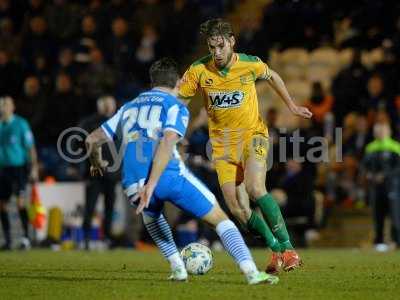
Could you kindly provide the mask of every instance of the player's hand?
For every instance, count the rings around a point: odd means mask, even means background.
[[[90,174],[92,177],[99,176],[103,176],[103,173],[104,175],[106,169],[109,164],[107,161],[101,160],[102,161],[92,162],[92,164],[90,167]]]
[[[312,113],[307,107],[299,106],[298,107],[297,105],[292,108],[291,107],[291,111],[294,115],[299,116],[304,118],[309,119],[311,118],[313,114]]]
[[[145,208],[148,208],[150,201],[154,191],[154,186],[150,184],[148,184],[144,186],[139,190],[139,202],[138,206],[136,210],[136,214],[138,214],[142,213]]]

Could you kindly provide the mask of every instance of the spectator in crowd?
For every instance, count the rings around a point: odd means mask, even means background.
[[[379,63],[373,68],[373,72],[378,74],[382,77],[388,97],[394,97],[399,91],[399,82],[400,84],[399,77],[400,77],[399,64],[396,57],[395,52],[392,41],[388,39],[384,40],[382,47],[383,49],[383,61]]]
[[[160,36],[164,54],[172,57],[181,63],[186,54],[193,52],[195,43],[197,39],[197,29],[200,23],[199,8],[197,3],[191,1],[181,0],[173,0],[167,10],[168,26],[161,29]],[[178,43],[181,47],[175,47]],[[185,27],[181,25],[185,23]],[[172,40],[171,37],[175,37]]]
[[[0,48],[0,95],[10,95],[15,97],[19,95],[22,83],[22,73],[23,75],[22,69],[20,65],[10,60],[9,53],[5,50]]]
[[[52,5],[49,6],[46,12],[46,16],[48,21],[49,29],[52,36],[57,39],[57,42],[62,44],[69,41],[77,32],[79,28],[78,24],[79,24],[78,18],[79,16],[79,8],[76,4],[68,3],[72,1],[62,0],[55,0]]]
[[[399,53],[400,51],[400,16],[398,16],[396,21],[395,24],[395,28],[393,36],[393,52],[395,53]]]
[[[394,139],[399,140],[400,140],[400,92],[399,95],[396,96],[394,100],[394,107],[395,111],[392,114],[392,125],[393,135]]]
[[[97,25],[97,32],[100,34],[104,33],[107,26],[108,26],[107,21],[107,17],[108,13],[107,8],[105,5],[104,1],[100,0],[89,0],[83,9],[84,15],[90,15],[94,18],[95,22]]]
[[[48,59],[52,62],[55,55],[55,45],[48,32],[47,21],[43,18],[45,17],[37,16],[32,18],[29,22],[29,29],[27,33],[23,38],[22,47],[22,55],[23,61],[26,67],[34,64],[34,57],[38,54],[42,54]]]
[[[387,94],[384,83],[383,79],[380,74],[374,73],[369,79],[367,83],[367,87],[368,95],[365,101],[366,109],[368,116],[368,121],[370,126],[375,123],[376,113],[381,111],[389,114],[391,118],[394,111],[394,104],[391,98]]]
[[[159,28],[161,24],[165,24],[166,19],[165,18],[165,14],[164,12],[166,3],[163,3],[163,1],[157,0],[140,0],[137,5],[132,17],[133,22],[139,30],[138,34],[145,26],[151,22],[152,26]]]
[[[65,73],[69,75],[73,80],[77,77],[79,73],[79,69],[78,66],[75,61],[75,54],[71,48],[64,48],[60,50],[58,57],[58,63],[56,66],[55,70],[55,74],[61,73]]]
[[[84,214],[83,227],[85,243],[85,249],[90,250],[90,245],[91,227],[93,215],[95,210],[97,201],[100,194],[104,194],[104,209],[103,224],[104,240],[107,246],[111,246],[112,238],[111,230],[112,222],[112,217],[115,199],[115,187],[119,179],[119,171],[107,172],[102,177],[91,177],[87,167],[85,171],[86,185],[86,196]],[[116,109],[116,100],[110,96],[102,96],[97,101],[97,113],[94,114],[82,120],[79,126],[88,132],[91,132],[99,127],[115,113]],[[120,161],[115,161],[112,155],[111,147],[114,147],[114,143],[109,143],[108,147],[102,147],[102,156],[109,164],[111,166]]]
[[[128,72],[133,53],[133,49],[134,47],[132,38],[129,34],[129,28],[127,20],[121,17],[117,17],[112,21],[111,28],[112,33],[107,42],[106,49],[105,51],[107,59],[116,70],[120,72],[119,80],[124,78]]]
[[[29,21],[33,18],[39,16],[44,16],[46,13],[46,5],[45,0],[29,0],[26,9],[24,16],[23,32],[27,30],[29,26]]]
[[[366,89],[368,77],[368,71],[361,61],[361,51],[356,49],[353,52],[353,56],[350,65],[339,72],[337,76],[333,79],[332,86],[332,93],[335,100],[333,107],[333,111],[336,119],[336,125],[340,126],[346,114],[353,111],[361,113],[365,113],[366,111],[365,105],[362,100],[366,97]]]
[[[302,163],[302,172],[307,173],[308,178],[313,187],[316,179],[317,171],[317,165],[320,163],[325,163],[327,159],[327,145],[322,141],[322,137],[316,128],[312,126],[312,121],[309,119],[301,119],[299,123],[299,128],[282,135],[284,138],[281,143],[286,143],[285,150],[280,152],[280,160],[283,164],[284,170],[283,177],[287,171],[286,165],[289,160],[294,160]],[[314,137],[320,137],[317,139]]]
[[[279,141],[279,135],[280,135],[278,126],[277,125],[278,120],[279,116],[279,112],[276,108],[272,107],[267,110],[265,119],[268,126],[269,135],[272,141],[273,145],[277,145]]]
[[[307,101],[306,105],[310,110],[313,114],[313,118],[314,124],[319,130],[322,133],[323,124],[326,116],[331,111],[333,106],[334,100],[332,96],[325,93],[322,86],[321,82],[314,82],[312,86],[311,98]]]
[[[392,237],[397,246],[400,246],[400,158],[400,143],[391,138],[391,131],[390,124],[386,121],[378,121],[374,126],[374,140],[366,146],[366,154],[362,162],[363,172],[367,180],[368,186],[368,196],[373,212],[375,235],[374,242],[376,251],[386,251],[389,249],[387,245],[384,241],[384,223],[387,215],[391,215],[392,227]]]
[[[5,19],[0,19],[0,46],[10,54],[11,54],[11,59],[18,58],[19,53],[20,49],[20,39],[18,35],[16,35],[13,22],[10,18],[3,18]]]
[[[249,13],[246,7],[256,5],[250,1],[201,1],[178,0],[169,1],[151,0],[72,1],[62,0],[36,0],[22,1],[0,0],[0,96],[11,95],[16,101],[17,111],[30,122],[39,145],[39,151],[47,170],[66,169],[55,149],[58,134],[75,123],[83,115],[92,114],[98,97],[111,93],[121,102],[134,98],[148,83],[146,68],[160,55],[168,55],[178,59],[183,67],[194,51],[198,51],[198,24],[206,18],[240,8],[240,12],[235,19],[239,35],[236,46],[243,51],[264,58],[271,54],[271,65],[280,64],[278,51],[291,47],[300,47],[309,51],[321,46],[332,47],[337,54],[338,64],[346,66],[336,74],[331,83],[331,97],[316,82],[308,103],[315,116],[314,124],[301,124],[301,136],[306,138],[299,152],[304,153],[309,149],[305,146],[310,138],[321,133],[328,138],[331,147],[340,146],[334,144],[334,125],[343,126],[343,163],[334,162],[336,157],[331,157],[331,163],[318,165],[318,169],[325,169],[317,179],[318,188],[325,192],[327,202],[352,204],[359,188],[354,181],[360,161],[364,155],[366,143],[371,139],[371,128],[385,111],[389,114],[394,138],[400,139],[400,110],[399,69],[400,30],[399,5],[394,6],[383,0],[366,1],[362,7],[354,1],[343,4],[326,1],[272,1],[255,13]],[[189,163],[195,172],[212,186],[216,183],[212,164],[206,159],[205,143],[208,138],[207,127],[195,125],[189,139]],[[285,135],[276,126],[278,111],[270,110],[267,115],[270,136],[273,143],[270,157],[280,158],[278,139]],[[277,187],[287,172],[286,164],[275,159],[267,181],[268,187]],[[315,166],[307,161],[301,167],[301,173],[306,173],[315,181]],[[58,179],[70,178],[62,172],[51,172]],[[383,54],[380,58],[380,48],[370,53],[371,47],[380,47]],[[353,55],[348,66],[348,51],[352,51]],[[202,114],[193,120],[202,120]]]
[[[334,197],[336,204],[342,205],[345,207],[351,207],[356,200],[357,200],[358,194],[357,178],[358,174],[358,160],[352,155],[343,155],[343,162],[336,164],[335,175],[332,179],[335,181],[330,183],[334,186]]]
[[[51,65],[47,57],[42,53],[39,53],[33,57],[33,65],[30,66],[26,68],[25,69],[26,74],[37,76],[39,78],[40,82],[44,89],[49,90],[52,84],[51,79],[52,74],[50,65]]]
[[[13,100],[10,96],[0,98],[0,139],[2,142],[0,144],[0,216],[5,242],[1,249],[4,250],[10,250],[12,246],[10,227],[10,223],[8,211],[8,206],[10,199],[13,194],[17,197],[17,206],[22,225],[23,233],[20,246],[23,249],[29,249],[31,245],[29,237],[29,224],[28,215],[26,207],[26,187],[30,167],[30,175],[32,180],[36,181],[38,178],[38,164],[36,151],[32,132],[27,121],[14,113],[15,108]]]
[[[78,79],[78,84],[81,91],[84,95],[86,99],[83,110],[86,114],[92,110],[91,108],[99,97],[105,94],[110,93],[114,90],[115,86],[115,75],[112,68],[105,63],[103,53],[99,48],[94,48],[90,50],[90,63],[80,75]]]
[[[241,24],[240,31],[237,42],[237,47],[240,52],[245,52],[260,56],[261,57],[266,57],[266,51],[259,45],[263,43],[255,42],[262,37],[260,37],[261,20],[260,16],[247,15],[243,17]]]
[[[279,111],[275,108],[269,108],[266,114],[266,121],[268,126],[268,130],[270,142],[269,154],[267,158],[269,164],[273,164],[269,167],[269,171],[267,174],[266,185],[269,191],[277,187],[279,181],[285,170],[285,162],[281,161],[280,150],[280,137],[283,135],[277,125],[279,115]]]
[[[55,90],[48,100],[44,111],[47,112],[44,118],[44,124],[53,124],[50,126],[46,126],[46,130],[43,135],[44,144],[55,148],[58,137],[63,131],[63,130],[74,126],[78,121],[82,113],[82,101],[73,90],[73,85],[71,77],[64,73],[58,74],[56,79]]]
[[[344,17],[343,19],[338,21],[335,25],[335,35],[334,39],[335,41],[335,45],[339,48],[355,47],[356,46],[360,43],[360,34],[359,30],[355,27],[353,25],[353,21],[351,17]]]
[[[151,25],[144,25],[139,42],[136,48],[134,56],[135,61],[133,66],[141,76],[135,79],[142,80],[142,84],[146,84],[149,82],[149,78],[143,76],[142,74],[147,74],[146,71],[154,60],[158,56],[160,49],[159,50],[160,42],[159,35],[155,27]]]
[[[117,16],[111,23],[111,34],[105,47],[105,54],[107,62],[111,65],[116,78],[115,79],[116,88],[115,93],[118,99],[129,100],[135,95],[140,88],[138,86],[138,81],[133,78],[132,70],[136,71],[135,67],[132,67],[134,63],[134,54],[135,46],[134,41],[127,19]]]
[[[305,232],[316,228],[315,221],[315,200],[313,195],[314,189],[314,181],[311,175],[299,161],[289,158],[286,164],[286,168],[285,172],[281,178],[278,186],[284,193],[283,214],[287,220],[296,220],[293,225],[299,226],[301,237],[302,246],[306,246],[305,241]],[[300,219],[304,217],[304,221]]]
[[[24,11],[20,9],[19,3],[17,1],[7,0],[1,0],[0,3],[0,19],[4,18],[8,18],[12,20],[13,24],[15,25],[15,29],[19,32],[21,25]]]
[[[347,114],[344,119],[343,124],[342,138],[342,142],[345,146],[347,143],[351,144],[351,137],[355,134],[356,130],[357,122],[357,113],[353,112],[352,112],[348,114]]]
[[[366,116],[358,114],[350,116],[354,116],[354,122],[351,126],[351,130],[344,133],[342,143],[343,141],[343,154],[350,155],[354,157],[358,160],[362,158],[363,156],[366,144],[370,141],[371,137],[369,128]]]
[[[46,95],[42,87],[38,77],[34,76],[28,76],[24,82],[23,94],[16,100],[16,106],[19,113],[22,117],[28,120],[32,129],[36,136],[37,141],[40,143],[42,140],[41,134],[42,130],[41,129],[44,124],[43,121],[46,111]]]
[[[111,21],[118,17],[122,17],[126,20],[130,19],[134,10],[134,6],[131,1],[127,0],[111,0],[106,9],[108,17],[107,22],[110,25]]]
[[[90,54],[89,54],[91,50],[97,48],[101,43],[101,39],[98,28],[98,24],[94,16],[90,15],[86,15],[82,18],[81,25],[81,30],[80,34],[77,39],[76,51],[77,53],[77,60],[82,63],[90,63]]]

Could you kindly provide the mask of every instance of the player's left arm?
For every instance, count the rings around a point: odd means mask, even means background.
[[[278,73],[268,67],[268,65],[262,61],[257,57],[255,57],[254,71],[257,79],[262,79],[266,80],[269,84],[277,93],[280,97],[285,103],[291,112],[296,115],[306,118],[312,118],[312,113],[305,107],[296,105],[289,93],[284,82]]]
[[[270,69],[269,70],[270,76],[266,79],[269,84],[275,91],[285,103],[291,112],[295,115],[300,116],[304,118],[311,118],[312,114],[307,107],[301,106],[296,105],[289,93],[284,82],[278,73]]]

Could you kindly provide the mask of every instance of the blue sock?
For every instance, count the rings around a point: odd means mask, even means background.
[[[173,236],[169,225],[162,214],[156,219],[146,215],[142,213],[145,227],[165,258],[170,262],[172,266],[183,265],[183,261],[182,261],[174,240],[173,241]]]
[[[228,252],[235,260],[238,265],[242,271],[246,274],[249,272],[257,271],[254,261],[250,252],[246,244],[245,243],[241,234],[234,223],[229,220],[225,220],[216,225],[216,230],[225,248]]]

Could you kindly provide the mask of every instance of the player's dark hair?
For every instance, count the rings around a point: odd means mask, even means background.
[[[215,36],[222,36],[226,38],[230,38],[230,37],[234,36],[234,34],[232,26],[229,22],[227,22],[220,18],[216,18],[218,19],[211,19],[206,21],[200,25],[200,34],[208,38]]]
[[[161,86],[170,88],[174,88],[176,84],[180,77],[177,64],[173,59],[169,58],[161,58],[153,63],[150,68],[149,75],[150,73],[151,86]]]

